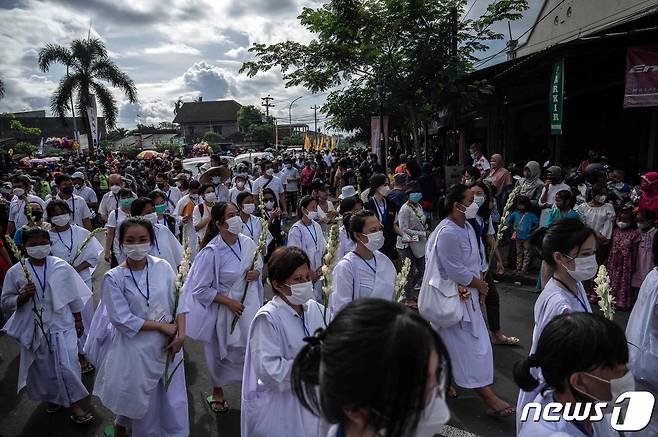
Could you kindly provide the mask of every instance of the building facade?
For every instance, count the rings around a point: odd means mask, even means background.
[[[243,106],[234,100],[212,101],[204,101],[201,100],[193,102],[184,102],[178,109],[175,117],[173,123],[180,125],[182,133],[188,143],[195,143],[201,140],[206,132],[214,132],[225,138],[240,131],[237,121],[238,110]]]

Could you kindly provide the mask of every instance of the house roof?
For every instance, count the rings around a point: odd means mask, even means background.
[[[173,121],[175,123],[199,123],[211,121],[221,122],[222,121],[237,121],[237,114],[242,105],[234,100],[224,100],[220,101],[184,102]]]

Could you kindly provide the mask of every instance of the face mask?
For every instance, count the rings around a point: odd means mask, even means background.
[[[289,169],[293,168],[292,167],[292,164],[286,164],[286,168]]]
[[[286,296],[286,298],[290,304],[296,305],[300,305],[304,304],[313,297],[313,285],[311,281],[307,282],[289,285],[287,284],[292,294],[290,296]]]
[[[183,184],[179,181],[176,181],[175,184],[176,187],[180,188],[182,185]]]
[[[242,230],[244,224],[243,224],[242,220],[239,216],[235,216],[230,218],[225,222],[228,224],[228,231],[233,234],[235,235],[239,235]]]
[[[268,176],[272,176],[274,174],[274,170],[271,168],[270,168],[266,170],[265,173]]]
[[[252,214],[255,210],[255,204],[251,203],[247,204],[243,204],[242,210],[246,213],[248,214]]]
[[[130,208],[131,205],[134,200],[134,198],[123,198],[125,199],[120,199],[119,203],[122,208],[126,209]]]
[[[422,193],[421,193],[413,192],[415,193],[410,193],[409,198],[410,201],[414,203],[418,203],[421,201],[422,197]]]
[[[470,153],[470,155],[471,159],[475,160],[476,159],[476,155],[474,153]]]
[[[155,224],[156,223],[158,219],[156,211],[151,213],[143,216],[143,218],[149,221],[153,224]]]
[[[565,254],[567,258],[574,260],[575,264],[574,270],[569,270],[567,267],[563,265],[569,274],[574,280],[579,281],[585,281],[593,278],[597,273],[599,267],[595,255],[586,256],[586,257],[573,258]]]
[[[607,199],[607,196],[605,195],[599,195],[595,197],[596,202],[601,203],[605,203]]]
[[[307,210],[307,218],[311,220],[316,220],[319,218],[319,214],[318,211],[313,211]]]
[[[206,193],[204,196],[205,201],[208,202],[215,202],[217,199],[217,197],[215,193],[211,192],[212,193]]]
[[[35,259],[43,259],[49,255],[51,249],[50,245],[40,245],[38,246],[26,247],[26,251],[29,256]]]
[[[365,234],[368,240],[364,245],[369,251],[374,252],[380,249],[384,244],[385,239],[383,231],[379,231],[369,234]]]
[[[215,177],[212,177],[212,184],[215,185],[219,185],[221,182],[221,178],[217,176],[213,176]]]
[[[635,381],[632,374],[629,370],[625,375],[620,378],[608,380],[606,380],[590,373],[584,372],[586,375],[597,380],[610,384],[611,396],[611,401],[615,401],[618,397],[627,392],[635,391]],[[600,400],[586,392],[573,387],[578,391],[590,398],[600,402]]]
[[[616,223],[619,228],[622,229],[627,229],[630,225],[630,223],[626,222],[617,221]]]
[[[74,190],[73,186],[67,186],[63,188],[62,191],[65,194],[70,195],[72,194]]]
[[[465,211],[462,212],[465,214],[465,219],[472,219],[476,217],[479,209],[478,205],[475,201],[472,203],[467,207],[462,204],[459,204],[465,208]]]
[[[135,261],[140,261],[144,259],[151,250],[151,243],[144,243],[142,244],[132,244],[123,246],[124,252],[126,253],[127,257]]]
[[[13,190],[13,194],[18,197],[22,197],[25,193],[25,190],[22,188],[14,188]]]
[[[161,204],[163,205],[156,205],[155,208],[155,212],[158,214],[163,214],[165,213],[167,209],[167,205],[165,204]]]
[[[272,201],[268,201],[264,202],[264,205],[267,210],[272,210],[274,206],[274,202]]]
[[[165,186],[165,184],[163,183],[158,183],[156,184],[158,189],[163,190],[164,190]]]
[[[81,189],[83,185],[81,184],[75,184],[75,189],[79,189],[77,190]]]
[[[36,222],[42,221],[41,220],[43,216],[43,211],[32,211],[32,215],[35,221]]]
[[[199,194],[194,193],[189,195],[190,199],[195,200],[195,201],[199,199]]]
[[[121,187],[117,185],[113,185],[110,187],[110,191],[115,195],[118,194],[118,193],[121,189]]]
[[[638,228],[642,230],[646,230],[650,228],[651,227],[651,223],[637,223]]]
[[[60,215],[52,217],[51,220],[52,224],[56,226],[64,226],[70,223],[70,215],[68,214],[62,214],[64,215]]]
[[[242,181],[238,181],[237,183],[236,181],[236,186],[241,189],[244,188],[245,184],[246,183]]]
[[[478,207],[478,208],[482,206],[486,202],[486,198],[487,197],[478,195],[474,197],[474,202]]]
[[[450,412],[445,400],[444,389],[443,387],[437,387],[434,391],[430,402],[423,410],[420,417],[419,422],[414,434],[415,437],[432,437],[436,435],[439,428],[443,425],[447,423],[450,417]]]
[[[386,197],[390,192],[390,187],[389,187],[385,185],[378,189],[378,192],[384,197]]]

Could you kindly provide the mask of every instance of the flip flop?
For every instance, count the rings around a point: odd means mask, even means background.
[[[227,400],[219,401],[218,400],[214,400],[212,395],[211,395],[206,398],[207,403],[209,407],[213,413],[225,413],[229,411],[230,407]],[[223,407],[221,408],[217,408],[214,406],[218,404],[223,405]]]
[[[487,416],[498,418],[508,417],[516,414],[516,407],[512,406],[508,406],[496,411],[495,411],[491,409],[487,409],[485,412]]]
[[[87,412],[84,413],[86,414],[81,415],[75,414],[75,413],[70,416],[70,419],[75,423],[79,425],[85,424],[91,421],[94,417],[91,413]]]
[[[512,336],[505,336],[504,340],[499,342],[492,339],[492,344],[495,345],[507,345],[514,346],[519,344],[520,340],[519,338]]]

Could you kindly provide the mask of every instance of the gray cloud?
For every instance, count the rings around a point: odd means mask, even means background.
[[[245,0],[241,1],[233,1],[228,9],[228,15],[234,18],[252,14],[265,15],[280,15],[289,13],[292,11],[298,13],[296,0]]]
[[[169,1],[162,1],[158,2],[158,7],[145,11],[139,10],[123,4],[121,2],[109,0],[49,0],[63,6],[68,7],[77,11],[83,11],[89,13],[106,21],[111,21],[125,25],[130,24],[139,24],[143,25],[158,22],[168,17],[170,8]]]
[[[207,100],[213,100],[225,98],[231,93],[231,86],[224,73],[215,66],[204,61],[196,63],[185,72],[183,76],[183,80],[186,86],[191,90],[198,91],[203,98]]]

